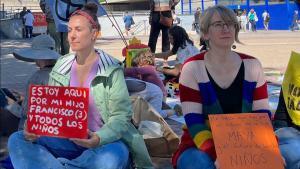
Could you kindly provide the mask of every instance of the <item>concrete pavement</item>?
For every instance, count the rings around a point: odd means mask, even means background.
[[[288,61],[291,51],[300,52],[300,31],[293,32],[289,31],[259,31],[255,33],[250,32],[246,33],[240,33],[240,41],[244,44],[236,44],[236,51],[248,54],[258,58],[261,61],[264,68],[268,69],[284,71]],[[6,40],[2,39],[0,44],[1,44],[0,68],[1,74],[0,81],[1,87],[6,87],[23,92],[25,91],[25,85],[28,78],[36,69],[35,64],[16,60],[12,54],[13,49],[20,48],[26,48],[30,46],[32,40]],[[119,38],[115,37],[106,38],[98,40],[96,46],[102,49],[113,56],[114,56],[121,60],[125,59],[121,55],[121,49],[125,46]],[[199,44],[198,35],[190,31],[190,37],[195,41],[195,45]],[[147,44],[148,36],[138,36],[142,43]],[[161,46],[161,39],[159,38],[157,46],[157,52],[160,52]]]

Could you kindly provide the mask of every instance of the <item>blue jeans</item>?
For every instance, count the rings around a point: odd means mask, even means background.
[[[25,26],[26,36],[26,38],[32,38],[32,36],[33,26]]]
[[[277,130],[275,132],[279,140],[279,147],[282,155],[285,159],[286,163],[286,169],[300,169],[300,131],[296,130],[295,128],[289,127],[284,127],[286,128],[281,128]]]
[[[126,146],[123,142],[119,141],[114,142],[94,148],[88,149],[79,146],[75,144],[67,139],[48,137],[40,137],[37,141],[33,143],[25,140],[24,138],[23,131],[19,131],[14,133],[9,137],[8,144],[9,153],[14,167],[16,169],[85,169],[123,169],[128,168],[129,164],[129,152]]]
[[[180,169],[215,169],[214,161],[204,152],[203,152],[196,148],[190,148],[186,150],[179,156],[177,163],[177,168]]]

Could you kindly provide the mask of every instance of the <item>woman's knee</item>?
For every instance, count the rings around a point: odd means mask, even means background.
[[[18,132],[13,132],[15,133],[11,134],[8,140],[8,147],[9,151],[11,151],[19,147],[18,146],[23,140],[24,142],[24,138],[23,131],[16,131]]]
[[[126,168],[127,164],[128,166],[129,157],[129,153],[128,149],[124,143],[120,141],[112,143],[111,143],[99,148],[100,149],[96,149],[95,152],[97,154],[97,158],[95,160],[95,165],[97,166],[101,166],[102,168],[109,169]]]
[[[177,168],[180,169],[215,169],[214,163],[213,161],[206,153],[199,150],[195,148],[189,148],[182,153],[178,159],[177,164]]]
[[[281,128],[277,130],[275,131],[277,132],[275,132],[279,140],[279,144],[288,144],[292,142],[299,142],[300,138],[300,132],[294,128],[290,127],[284,127],[286,128]]]

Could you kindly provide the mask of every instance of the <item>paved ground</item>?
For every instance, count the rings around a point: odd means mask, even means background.
[[[289,57],[292,50],[300,52],[300,31],[295,32],[287,31],[259,31],[256,33],[240,33],[240,41],[244,44],[236,44],[237,48],[234,50],[241,52],[249,54],[256,57],[261,61],[264,68],[268,69],[272,69],[284,71],[285,68],[288,62]],[[24,87],[27,79],[30,74],[36,70],[35,66],[31,63],[24,62],[16,60],[11,54],[13,49],[20,48],[25,48],[30,46],[31,40],[1,40],[1,56],[0,60],[1,62],[0,66],[1,73],[0,82],[1,86],[19,90],[20,91],[24,91]],[[110,38],[106,38],[102,40],[98,40],[96,46],[104,50],[110,54],[120,59],[124,59],[121,55],[121,49],[125,46],[119,38],[112,37]],[[140,36],[137,38],[141,39],[142,43],[147,44],[148,38],[147,36]],[[198,44],[198,35],[190,34],[191,38],[194,39],[195,43]],[[159,38],[157,46],[158,50],[156,51],[160,51],[161,45],[161,41]]]
[[[262,62],[263,67],[267,70],[277,70],[283,73],[288,62],[291,51],[300,52],[300,31],[295,32],[287,31],[259,31],[256,33],[240,33],[240,41],[244,44],[236,44],[236,51],[246,53],[256,57]],[[26,48],[30,46],[32,40],[5,40],[1,39],[0,75],[0,81],[1,87],[5,87],[23,92],[25,91],[25,85],[28,78],[36,69],[34,64],[16,60],[11,54],[14,48]],[[98,40],[96,46],[104,50],[110,54],[122,60],[121,49],[125,46],[120,39],[115,37],[108,37]],[[165,169],[170,168],[170,159],[166,159],[154,158],[156,168],[161,168]],[[195,44],[199,44],[198,37],[195,33],[190,33],[191,38],[195,40]],[[147,44],[148,38],[147,36],[140,36],[138,37],[143,43]],[[5,146],[5,138],[0,138],[0,150]],[[159,53],[161,45],[161,40],[159,39],[157,45]],[[172,127],[176,126],[173,121],[168,121]],[[180,134],[180,129],[176,127],[176,133]]]

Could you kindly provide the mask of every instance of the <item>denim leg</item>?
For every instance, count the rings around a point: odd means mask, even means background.
[[[9,137],[8,144],[9,153],[11,158],[12,163],[15,169],[42,169],[40,168],[47,169],[63,169],[63,167],[59,161],[43,146],[25,140],[24,138],[23,131],[19,131],[14,133]]]
[[[89,149],[85,150],[80,156],[72,160],[70,160],[63,158],[59,158],[60,161],[65,165],[66,169],[83,169],[81,168],[88,169],[127,169],[129,165],[129,153],[128,149],[124,143],[120,141],[115,142],[111,143],[98,147],[99,148]]]
[[[276,135],[278,136],[279,142],[279,147],[282,155],[285,159],[286,163],[286,169],[300,169],[300,132],[297,130],[291,127],[284,127],[286,128],[281,128],[276,131]]]
[[[36,143],[45,147],[53,156],[57,158],[60,157],[68,159],[74,159],[81,155],[83,152],[83,151],[87,149],[87,148],[82,147],[69,140],[70,139],[51,137],[40,137],[36,142]]]
[[[29,26],[25,26],[26,38],[29,38]]]
[[[32,38],[33,26],[30,26],[29,29],[29,34],[30,38]]]
[[[195,148],[190,148],[186,150],[179,156],[177,163],[177,168],[180,169],[215,169],[215,166],[213,161],[206,153],[199,150]]]

